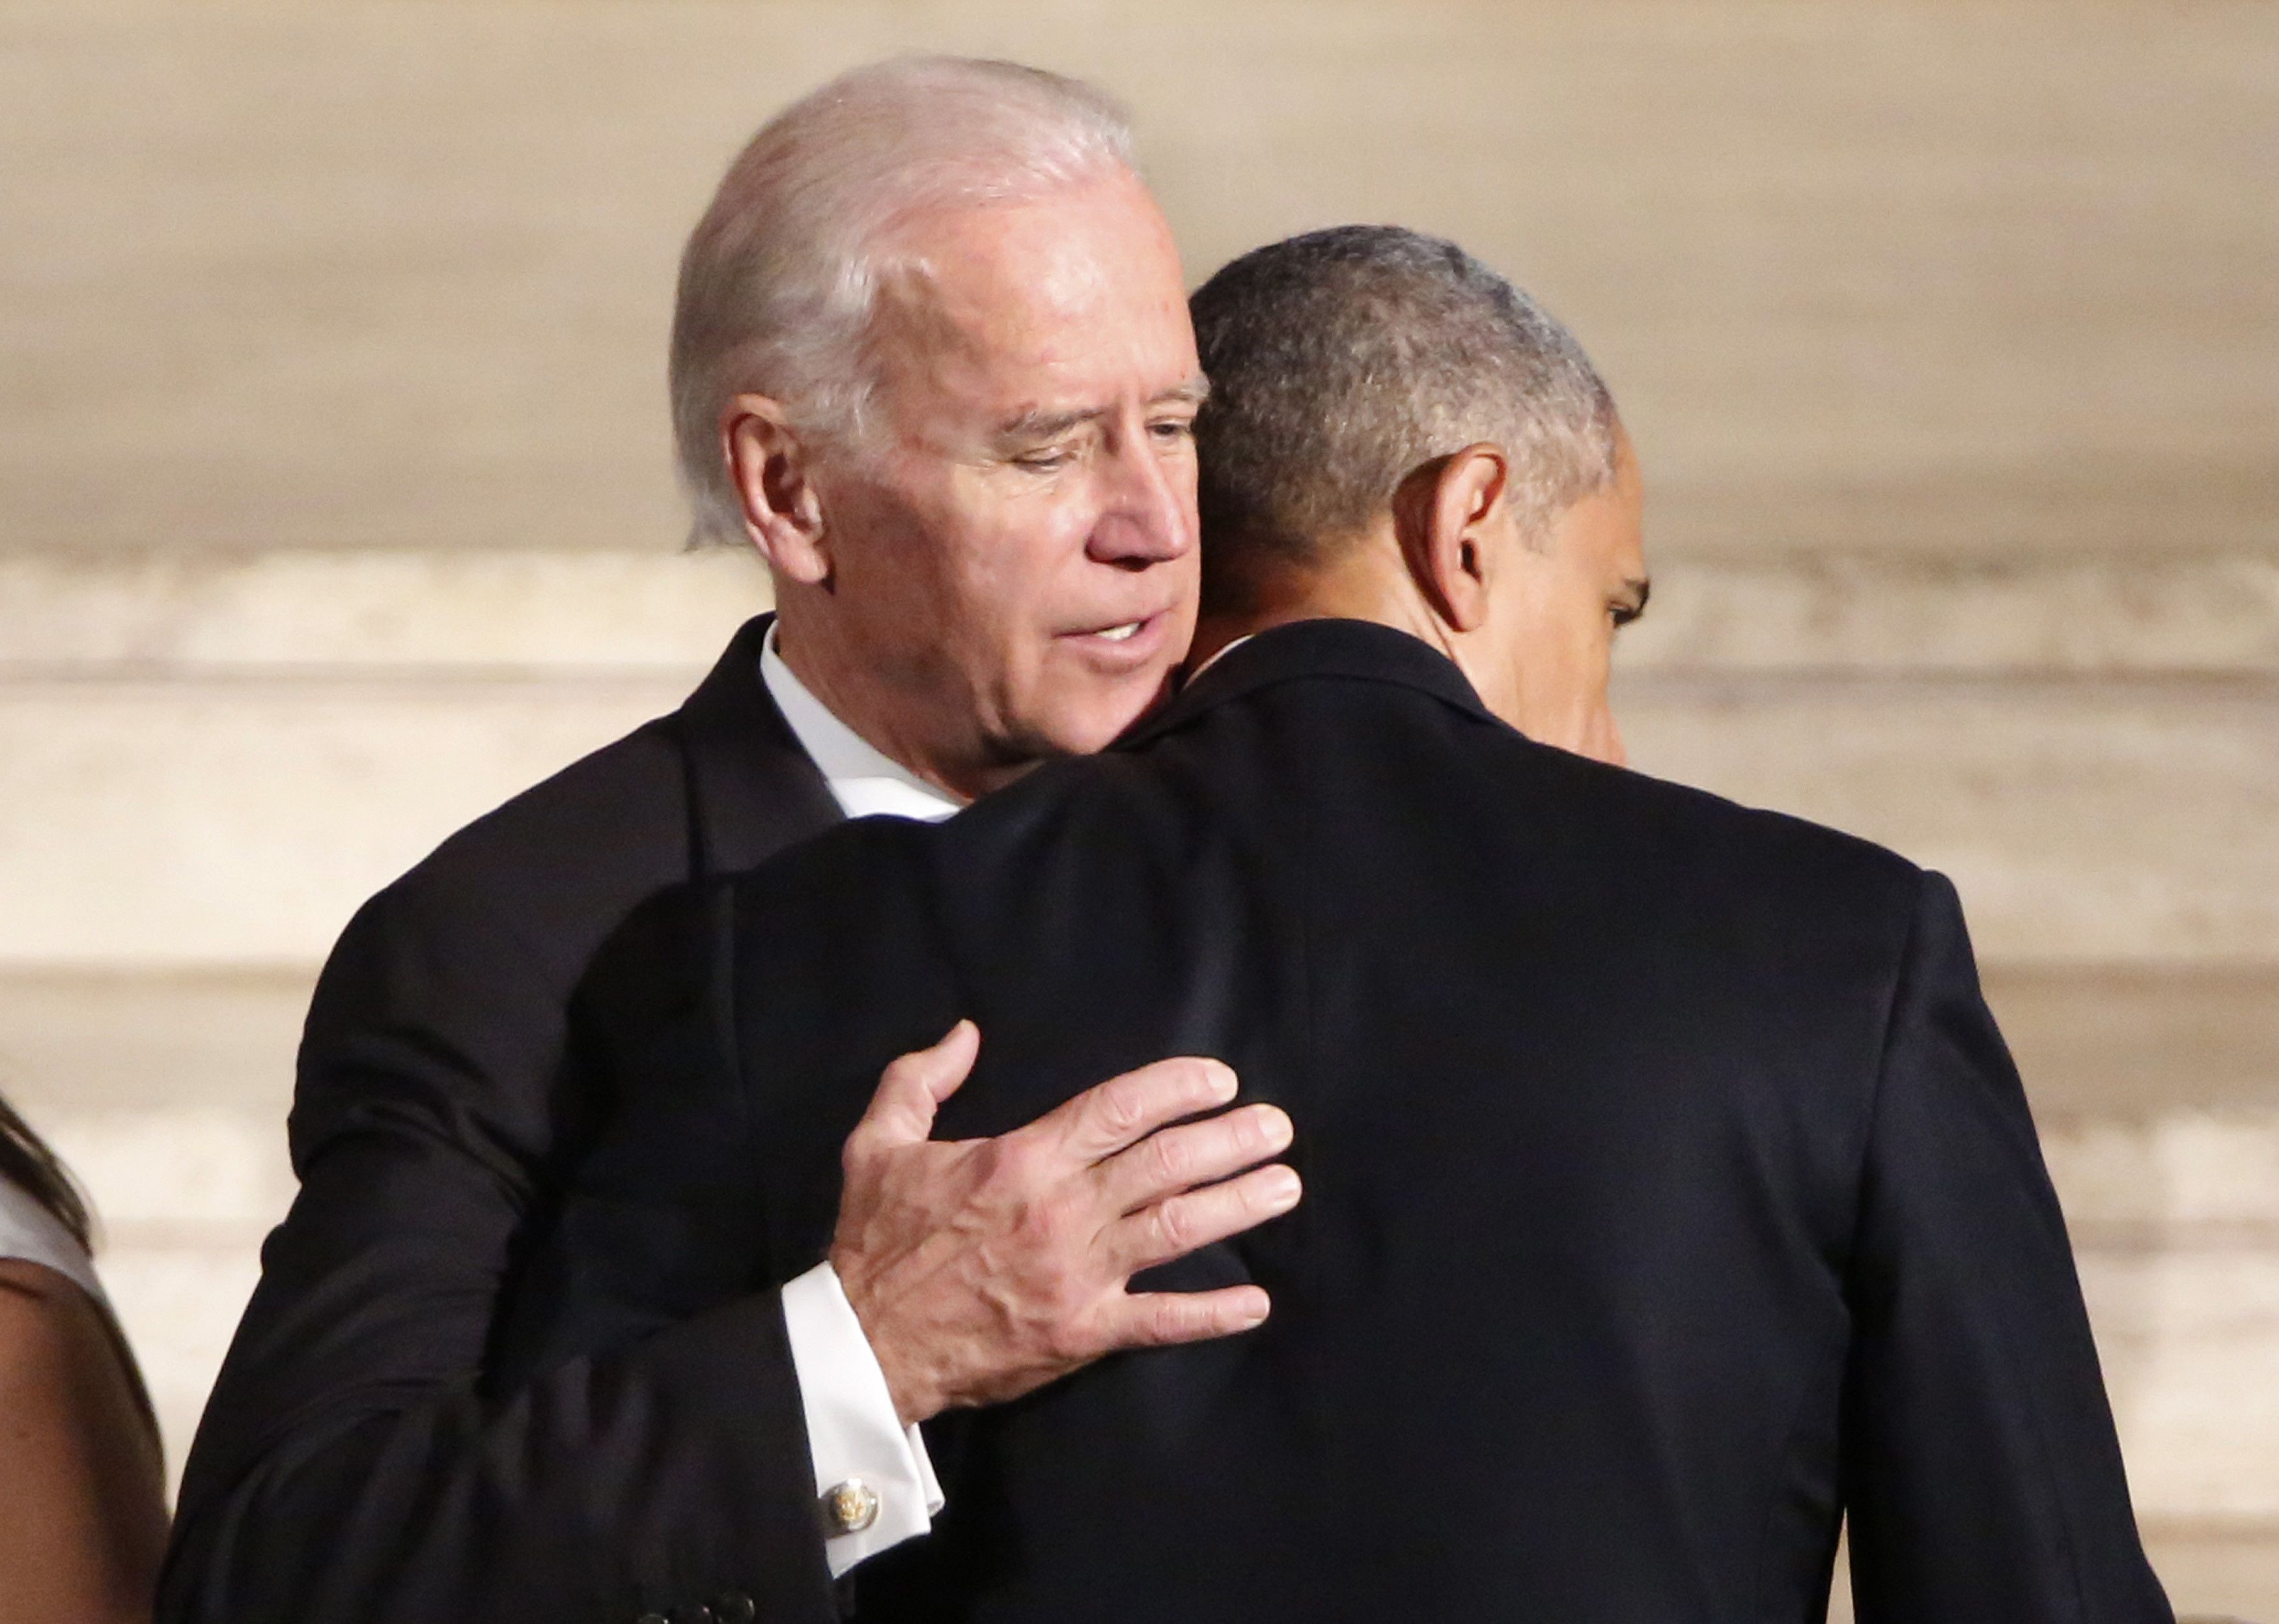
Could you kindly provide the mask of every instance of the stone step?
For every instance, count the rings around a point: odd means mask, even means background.
[[[495,676],[646,672],[693,682],[743,619],[770,605],[769,580],[754,555],[742,549],[670,552],[421,549],[218,552],[155,548],[134,552],[0,554],[0,684],[27,679],[457,673]]]
[[[466,821],[679,701],[688,685],[675,678],[571,676],[547,681],[464,679],[144,682],[58,681],[0,684],[0,962],[173,966],[299,963],[320,959],[356,907]]]
[[[2112,963],[2279,961],[2279,686],[2264,680],[1969,680],[1643,673],[1616,685],[1616,706],[1634,765],[1647,772],[1857,833],[1952,876],[1961,892],[1981,954],[1992,961]]]
[[[1459,235],[1570,318],[1609,372],[1647,460],[1659,532],[1671,555],[1848,548],[1894,554],[2279,549],[2269,425],[2279,417],[2279,333],[2267,295],[2279,235],[2279,27],[2255,4],[1761,4],[1757,0],[1569,0],[1517,9],[1485,0],[1163,0],[1148,7],[1038,6],[1017,0],[781,0],[761,8],[688,0],[180,6],[167,0],[13,0],[0,10],[0,148],[12,156],[0,234],[0,549],[479,545],[659,548],[679,536],[660,385],[675,254],[726,156],[762,117],[835,69],[898,49],[1006,52],[1098,78],[1133,105],[1145,156],[1197,276],[1257,241],[1337,221],[1395,219]]]
[[[0,556],[0,962],[297,962],[318,958],[355,904],[463,821],[679,699],[738,621],[766,602],[764,576],[739,553],[270,552]],[[1654,609],[1621,645],[1618,694],[1634,756],[1643,769],[1858,831],[1954,874],[1987,954],[2007,961],[2279,960],[2279,563],[2237,554],[2189,559],[1925,563],[1858,555],[1811,561],[1681,559],[1659,570]]]
[[[284,550],[0,554],[0,682],[37,678],[329,672],[700,670],[739,622],[767,603],[765,576],[745,553],[405,549],[321,552]],[[1622,637],[1619,663],[1625,672],[1942,675],[2279,675],[2279,557],[2249,553],[2024,559],[1900,558],[1836,551],[1791,559],[1685,557],[1655,562],[1652,612]]]
[[[679,701],[692,678],[686,670],[489,674],[479,671],[220,672],[168,678],[44,676],[0,683],[0,964],[164,965],[305,963],[320,957],[356,906],[467,819]],[[1618,708],[1640,769],[1861,833],[1950,873],[1961,887],[1983,953],[1999,962],[2279,962],[2279,684],[2265,678],[2030,680],[1644,672],[1620,686]]]

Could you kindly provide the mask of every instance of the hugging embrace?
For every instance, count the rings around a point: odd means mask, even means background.
[[[733,165],[683,256],[670,368],[678,457],[702,538],[757,549],[775,592],[684,706],[480,819],[358,912],[310,1010],[290,1134],[300,1181],[188,1462],[159,1609],[174,1624],[832,1620],[1818,1620],[1844,1526],[1861,1619],[1961,1624],[2169,1619],[2142,1553],[2063,1225],[1948,882],[1861,840],[1629,771],[1607,696],[1613,637],[1646,607],[1640,458],[1583,346],[1536,302],[1453,243],[1392,226],[1317,230],[1243,254],[1193,294],[1116,107],[1090,87],[1008,63],[909,57],[849,73],[771,119]]]

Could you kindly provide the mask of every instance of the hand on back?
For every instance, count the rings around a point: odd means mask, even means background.
[[[1268,1294],[1247,1283],[1201,1293],[1130,1292],[1131,1275],[1247,1229],[1293,1207],[1301,1194],[1297,1174],[1284,1164],[1256,1165],[1289,1145],[1292,1124],[1278,1107],[1255,1104],[1185,1122],[1233,1100],[1238,1081],[1221,1061],[1191,1057],[1167,1059],[1102,1083],[1031,1124],[996,1138],[942,1142],[929,1138],[937,1108],[969,1076],[980,1044],[977,1028],[963,1021],[935,1046],[894,1061],[843,1152],[845,1183],[831,1260],[881,1365],[902,1421],[913,1424],[951,1406],[1004,1402],[1119,1349],[1205,1340],[1254,1328],[1268,1316]]]

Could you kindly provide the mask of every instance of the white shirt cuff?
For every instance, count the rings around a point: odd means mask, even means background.
[[[818,1498],[853,1482],[877,1496],[876,1519],[863,1529],[826,1536],[825,1551],[834,1579],[872,1555],[930,1530],[931,1520],[946,1504],[917,1427],[902,1427],[878,1360],[831,1265],[825,1262],[785,1285],[781,1296],[792,1359],[803,1406]]]

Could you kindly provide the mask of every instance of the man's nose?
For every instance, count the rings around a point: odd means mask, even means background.
[[[1192,479],[1181,471],[1193,464],[1169,463],[1144,433],[1126,440],[1108,461],[1109,486],[1086,548],[1094,560],[1135,570],[1181,557],[1196,545]]]

